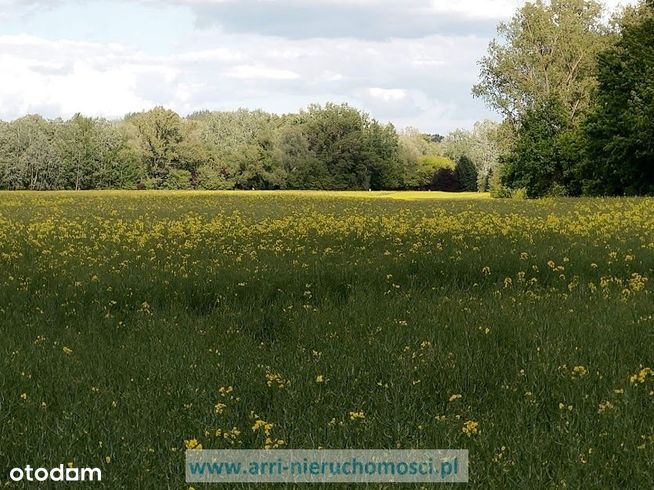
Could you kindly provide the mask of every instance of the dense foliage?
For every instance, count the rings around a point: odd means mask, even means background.
[[[491,43],[488,54],[481,62],[481,81],[474,89],[475,94],[484,98],[490,106],[503,113],[510,136],[500,159],[505,166],[496,172],[502,184],[512,189],[521,189],[530,197],[549,195],[633,195],[654,193],[654,46],[654,3],[650,0],[628,9],[613,20],[611,28],[604,23],[601,5],[593,0],[539,0],[522,7],[509,24],[502,24],[499,30],[502,40]]]
[[[587,184],[591,192],[597,194],[654,194],[654,1],[638,10],[636,18],[626,17],[619,42],[599,56],[598,63],[598,87],[595,104],[586,127],[589,146],[589,157],[595,164],[588,167]]]
[[[160,107],[142,113],[129,115],[117,123],[77,115],[68,121],[48,121],[38,116],[28,116],[0,126],[0,188],[11,189],[173,188],[178,189],[194,187],[208,189],[252,188],[263,189],[305,188],[310,189],[375,189],[403,187],[414,175],[404,175],[402,165],[412,164],[411,159],[401,160],[398,134],[392,126],[380,124],[354,108],[330,104],[324,107],[314,106],[299,114],[278,116],[258,111],[241,110],[227,113],[203,112],[183,118],[174,112]]]
[[[259,111],[240,110],[232,112],[198,112],[184,118],[172,111],[161,107],[137,114],[130,114],[120,121],[110,121],[77,115],[69,120],[47,120],[34,114],[8,123],[0,123],[0,189],[50,190],[55,189],[240,189],[283,189],[366,190],[394,189],[425,190],[433,187],[434,176],[442,167],[454,170],[463,156],[473,165],[462,178],[466,183],[456,186],[457,190],[478,190],[473,174],[488,172],[488,166],[470,132],[456,131],[451,138],[424,134],[411,128],[398,133],[392,125],[380,124],[365,113],[347,105],[328,104],[324,106],[313,105],[299,113],[280,116]],[[483,128],[493,127],[493,123],[484,123]]]

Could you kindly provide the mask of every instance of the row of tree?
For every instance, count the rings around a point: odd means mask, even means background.
[[[633,195],[654,194],[654,0],[646,0],[615,15],[608,24],[600,3],[594,0],[539,0],[522,6],[509,23],[499,25],[499,38],[490,44],[488,55],[481,62],[481,81],[472,91],[505,116],[495,142],[499,149],[501,165],[491,186],[499,195],[523,188],[530,197],[549,195]]]
[[[495,127],[493,123],[478,124],[473,132],[457,131],[445,138],[438,135],[427,135],[411,129],[398,133],[392,125],[380,124],[361,111],[347,105],[328,104],[324,106],[314,105],[299,113],[280,116],[259,111],[240,110],[233,112],[198,112],[184,118],[172,111],[159,107],[140,113],[128,115],[119,122],[76,115],[69,120],[47,120],[34,114],[6,123],[0,122],[0,189],[95,189],[118,188],[183,189],[193,188],[208,189],[406,189],[485,190],[492,162],[488,161],[482,147],[488,144]],[[451,179],[445,184],[435,176],[451,173]]]

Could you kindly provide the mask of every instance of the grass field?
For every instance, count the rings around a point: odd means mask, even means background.
[[[184,449],[194,439],[205,448],[469,448],[472,488],[651,488],[654,472],[654,199],[541,200],[443,199],[442,195],[346,193],[0,193],[0,477],[5,484],[9,468],[29,464],[50,467],[65,463],[103,468],[103,482],[92,488],[184,488]],[[273,424],[268,431],[253,430],[257,419]]]

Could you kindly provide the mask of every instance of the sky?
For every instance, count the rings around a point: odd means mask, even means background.
[[[480,100],[472,98],[471,89],[478,75],[477,61],[483,56],[499,22],[508,19],[523,2],[519,0],[147,0],[116,1],[94,0],[0,0],[0,120],[11,120],[34,112],[49,118],[67,118],[76,113],[112,118],[162,105],[184,115],[200,110],[234,110],[242,107],[280,113],[295,112],[312,103],[345,102],[362,109],[381,121],[394,123],[398,128],[414,127],[426,132],[444,134],[455,128],[469,128],[478,120],[499,118]],[[606,0],[607,9],[634,0]]]

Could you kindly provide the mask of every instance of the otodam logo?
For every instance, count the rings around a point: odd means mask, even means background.
[[[97,468],[86,468],[66,467],[62,464],[60,466],[48,469],[39,467],[37,468],[27,465],[23,468],[13,468],[9,473],[10,479],[15,482],[25,481],[34,482],[43,482],[47,481],[60,482],[100,481],[102,478],[101,470]]]

